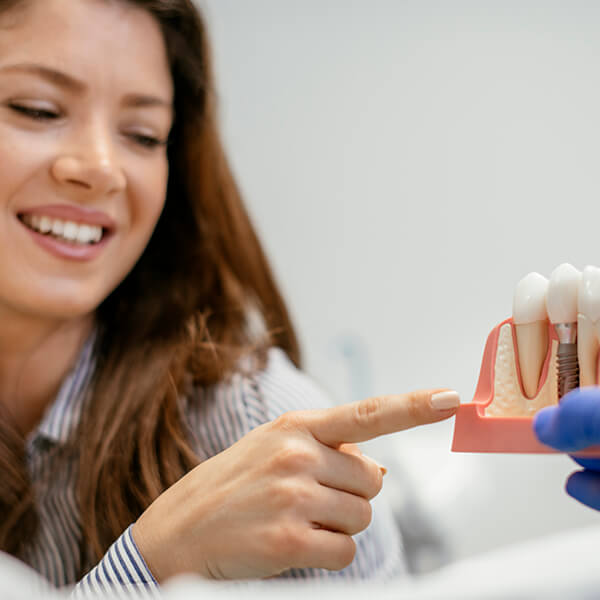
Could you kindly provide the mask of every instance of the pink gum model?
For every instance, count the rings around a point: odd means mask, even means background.
[[[503,325],[510,323],[513,336],[514,357],[518,356],[512,319],[506,319],[492,330],[488,337],[485,348],[478,382],[473,402],[461,405],[456,414],[452,451],[457,452],[524,453],[557,453],[557,451],[539,442],[533,431],[533,416],[512,416],[502,417],[485,415],[485,409],[494,399],[495,364],[500,330]],[[549,323],[549,348],[542,370],[538,392],[546,380],[552,352],[552,341],[557,339],[554,329]],[[573,454],[580,456],[588,456],[600,457],[600,445]],[[517,373],[520,381],[519,361],[516,360]]]

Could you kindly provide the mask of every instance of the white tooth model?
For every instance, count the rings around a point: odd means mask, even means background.
[[[548,287],[548,280],[538,273],[532,272],[519,281],[516,287],[513,302],[513,319],[522,386],[526,397],[530,399],[536,396],[543,366],[548,348],[548,323],[546,311],[546,295]]]
[[[583,271],[578,294],[578,354],[580,373],[580,386],[598,385],[599,381],[598,374],[598,357],[600,330],[600,269],[593,266],[587,266]]]
[[[549,283],[544,277],[537,273],[530,273],[517,284],[513,301],[513,326],[508,320],[499,325],[495,330],[493,350],[486,348],[482,369],[489,369],[492,400],[485,406],[484,413],[485,417],[531,417],[542,408],[556,403],[557,378],[556,373],[556,359],[557,341],[551,338],[546,309],[546,296]]]
[[[553,324],[570,324],[577,322],[578,300],[578,293],[582,276],[581,272],[568,263],[563,263],[554,269],[551,275],[547,293],[546,304],[548,317]]]

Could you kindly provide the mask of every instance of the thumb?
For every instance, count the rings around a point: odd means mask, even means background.
[[[313,437],[322,443],[335,448],[344,443],[356,443],[369,440],[379,436],[411,428],[423,424],[436,422],[448,418],[454,414],[460,402],[457,392],[443,389],[421,390],[399,395],[390,395],[373,397],[353,403],[308,413],[304,424]]]
[[[534,431],[541,442],[562,451],[571,452],[583,449],[593,445],[600,444],[600,388],[594,386],[575,389],[563,397],[559,405],[542,409],[536,415],[534,419]]]

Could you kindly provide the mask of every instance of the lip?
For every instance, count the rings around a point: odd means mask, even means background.
[[[16,219],[22,228],[29,234],[37,245],[56,257],[81,262],[93,260],[102,252],[112,236],[111,232],[107,230],[100,241],[94,244],[82,245],[62,241],[49,235],[40,233],[28,227],[19,219]],[[23,214],[37,214],[32,212],[22,213]]]
[[[51,205],[38,206],[19,211],[18,215],[31,215],[46,216],[67,221],[72,221],[78,223],[100,226],[110,232],[116,228],[116,222],[110,216],[103,212],[92,209],[71,205],[55,204]]]

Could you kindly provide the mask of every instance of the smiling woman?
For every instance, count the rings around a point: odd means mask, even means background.
[[[211,578],[266,577],[384,577],[403,570],[397,534],[384,506],[371,522],[371,500],[381,489],[383,470],[360,452],[353,442],[452,416],[457,395],[434,396],[432,391],[372,399],[357,404],[323,410],[285,411],[323,408],[329,402],[298,369],[299,351],[288,314],[233,181],[217,133],[213,83],[204,26],[191,0],[0,0],[0,548],[23,559],[58,586],[79,583],[79,593],[112,585],[151,586],[177,573],[192,572]]]
[[[108,295],[132,268],[149,240],[164,205],[168,168],[165,143],[171,127],[173,86],[164,40],[159,25],[149,13],[121,3],[109,8],[101,3],[33,2],[0,36],[0,93],[2,97],[0,129],[2,204],[8,218],[0,225],[3,249],[22,247],[22,265],[15,261],[2,274],[2,291],[12,299],[20,295],[20,308],[40,312],[40,299],[45,300],[45,307],[58,317],[71,316],[73,310],[87,315]],[[84,226],[102,226],[102,236],[91,244],[77,242],[78,235],[93,236]],[[35,227],[34,217],[46,220]]]

